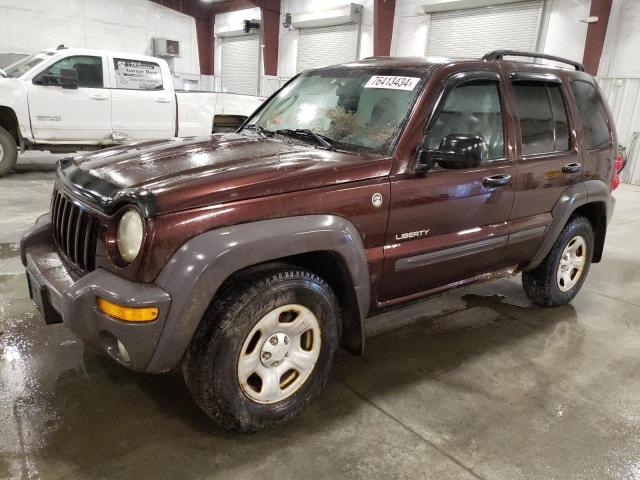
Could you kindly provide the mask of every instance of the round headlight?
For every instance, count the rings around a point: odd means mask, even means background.
[[[123,214],[119,222],[117,232],[117,244],[120,255],[123,260],[129,263],[133,261],[137,257],[141,247],[144,232],[142,219],[136,210],[130,209]]]

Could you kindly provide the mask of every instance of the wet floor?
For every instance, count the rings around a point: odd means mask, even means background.
[[[532,306],[521,291],[519,277],[459,290],[371,321],[366,355],[360,359],[341,353],[333,379],[318,400],[293,422],[250,437],[221,431],[200,412],[190,398],[179,373],[154,376],[131,373],[84,346],[62,325],[45,326],[29,300],[17,246],[20,237],[37,216],[48,209],[52,173],[24,172],[0,180],[0,478],[54,478],[306,479],[476,478],[493,479],[534,478],[640,478],[640,196],[640,187],[621,186],[616,213],[609,231],[603,263],[593,266],[583,291],[572,305],[550,310]]]

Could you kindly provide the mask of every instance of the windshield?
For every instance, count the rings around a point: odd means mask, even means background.
[[[312,71],[300,75],[279,92],[247,125],[256,125],[264,133],[289,133],[293,130],[308,130],[323,137],[337,148],[386,154],[390,152],[424,83],[424,72],[396,72],[392,75],[370,69],[337,68]],[[310,136],[296,138],[310,140]]]
[[[16,78],[20,77],[35,67],[43,62],[54,54],[53,52],[42,52],[26,57],[10,65],[3,70],[9,78]]]

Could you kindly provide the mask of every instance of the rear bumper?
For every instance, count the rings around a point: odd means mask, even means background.
[[[98,269],[83,276],[79,277],[66,265],[51,240],[51,226],[49,214],[39,218],[33,230],[21,242],[21,258],[29,278],[30,290],[32,298],[49,323],[55,323],[61,317],[66,326],[85,342],[106,353],[116,361],[135,371],[145,371],[155,351],[163,329],[171,303],[170,295],[154,284],[142,284],[128,281],[102,269]],[[157,306],[159,310],[158,318],[154,321],[141,323],[128,323],[107,316],[97,309],[96,302],[98,296],[117,304],[132,307]],[[124,357],[118,346],[118,340],[127,352]]]

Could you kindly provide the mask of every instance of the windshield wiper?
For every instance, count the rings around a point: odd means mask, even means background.
[[[264,138],[268,138],[267,132],[268,133],[273,133],[269,131],[268,131],[259,125],[255,124],[249,124],[245,126],[244,125],[243,130],[252,130],[256,132],[260,137]]]
[[[332,142],[332,139],[323,135],[317,133],[310,129],[280,129],[275,131],[276,134],[288,135],[291,136],[300,136],[308,138],[312,138],[319,144],[324,148],[328,150],[333,150],[335,149]]]
[[[0,68],[0,76],[6,78],[8,77],[4,70]]]

